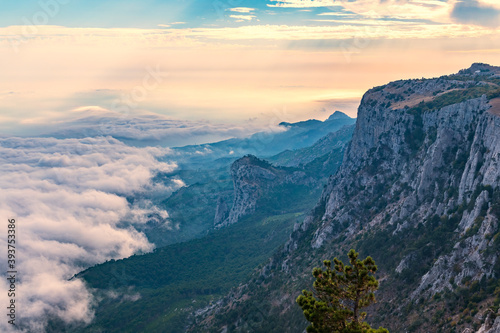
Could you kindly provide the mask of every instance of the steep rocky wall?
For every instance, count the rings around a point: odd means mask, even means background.
[[[371,225],[379,223],[382,216],[390,214],[389,224],[398,223],[398,232],[435,214],[441,215],[463,203],[468,204],[474,199],[473,210],[464,212],[457,233],[465,233],[479,216],[483,205],[492,198],[487,190],[483,190],[473,199],[476,188],[490,186],[493,190],[499,186],[500,172],[498,162],[500,151],[500,117],[487,112],[491,107],[484,96],[427,113],[423,117],[423,132],[428,133],[433,132],[432,138],[427,137],[421,151],[413,156],[404,140],[405,124],[411,122],[413,116],[397,110],[375,108],[369,113],[363,103],[360,108],[360,123],[364,124],[355,132],[352,143],[346,155],[346,160],[339,173],[332,178],[323,194],[325,205],[321,226],[317,229],[311,245],[315,248],[321,247],[323,243],[332,236],[333,224],[348,221],[352,224],[351,233],[357,232],[357,225],[365,223]],[[491,268],[495,261],[495,257],[483,258],[480,254],[490,242],[484,236],[492,233],[497,225],[496,217],[488,213],[477,234],[465,240],[467,246],[455,251],[447,257],[440,258],[431,272],[423,277],[421,286],[413,295],[419,294],[429,284],[435,286],[427,291],[432,294],[447,287],[451,275],[449,266],[460,260],[469,268],[458,275],[459,279],[471,275],[478,279],[491,272],[482,268],[486,265]],[[365,189],[394,177],[391,187],[382,194],[388,197],[389,205],[367,220],[360,220],[353,212],[360,211],[360,206],[374,194]],[[401,191],[401,183],[410,188],[401,193],[397,201],[390,202],[393,194]],[[372,175],[367,167],[379,165],[376,173]],[[465,166],[461,169],[458,158],[466,160]],[[383,160],[376,152],[382,151]],[[356,193],[361,186],[366,190]],[[473,262],[476,270],[470,268]],[[450,162],[456,167],[448,167]]]
[[[384,107],[386,102],[374,93],[369,92],[365,96],[359,110],[357,127],[341,168],[330,180],[317,210],[324,212],[318,224],[314,224],[312,215],[294,229],[304,231],[314,225],[315,230],[310,245],[312,249],[320,249],[324,244],[346,236],[350,239],[375,229],[396,225],[394,233],[404,233],[407,228],[416,228],[420,223],[424,224],[434,216],[457,216],[459,221],[455,231],[453,250],[438,256],[428,272],[422,276],[418,285],[410,294],[410,302],[462,287],[466,288],[471,281],[496,278],[494,270],[498,262],[498,251],[494,250],[494,235],[498,233],[499,225],[498,216],[492,213],[494,196],[498,197],[500,178],[500,118],[495,110],[497,100],[490,101],[484,96],[420,114],[413,114],[411,108],[395,109]],[[396,269],[396,273],[402,273],[416,264],[414,255],[410,254],[403,258]],[[413,147],[407,138],[420,128],[423,136],[417,148]],[[291,236],[287,249],[291,254],[300,242],[300,233]]]
[[[223,213],[219,213],[216,217],[216,228],[218,228],[235,223],[242,217],[255,211],[257,203],[263,192],[275,186],[282,184],[297,184],[309,186],[317,186],[317,181],[302,171],[283,168],[277,168],[265,161],[259,159],[252,155],[248,155],[234,162],[231,167],[231,175],[233,179],[234,187],[234,199],[232,207],[227,214],[228,216],[223,221],[220,217]]]

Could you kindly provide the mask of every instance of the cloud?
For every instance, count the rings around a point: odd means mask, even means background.
[[[134,223],[143,224],[151,213],[167,219],[168,213],[149,203],[130,205],[126,197],[148,192],[150,188],[166,195],[183,184],[173,184],[171,188],[151,184],[152,177],[158,172],[167,172],[175,169],[175,164],[159,162],[157,158],[169,153],[169,149],[129,147],[110,137],[59,140],[54,138],[12,138],[0,138],[0,219],[16,218],[18,242],[16,251],[19,255],[16,264],[19,280],[17,286],[16,302],[20,309],[17,320],[29,332],[42,332],[48,317],[56,317],[66,322],[78,322],[89,323],[93,317],[91,307],[93,299],[83,282],[70,277],[83,269],[106,260],[127,257],[135,253],[151,251],[153,247],[143,234],[134,229]],[[0,321],[0,332],[10,332],[6,321]],[[8,302],[7,293],[1,293],[0,300],[4,305]],[[1,290],[8,290],[6,279],[1,279],[0,286]],[[7,248],[5,236],[0,239],[0,247]],[[2,260],[0,268],[3,272],[7,271],[6,263]]]
[[[278,2],[275,4],[267,4],[268,7],[272,7],[293,8],[302,8],[321,7],[336,6],[336,0],[269,0],[272,2]]]
[[[450,23],[449,16],[453,3],[436,0],[419,0],[411,1],[389,0],[382,1],[364,0],[351,1],[349,0],[337,0],[336,5],[342,6],[344,10],[358,14],[366,18],[377,19],[381,19],[420,20],[432,21],[436,23]]]
[[[238,21],[236,22],[250,21],[257,17],[254,15],[230,15],[230,17],[235,19]]]
[[[253,126],[233,125],[225,123],[213,123],[202,120],[179,120],[148,112],[135,112],[123,113],[98,106],[81,106],[62,116],[53,118],[50,122],[46,121],[42,126],[36,125],[30,127],[30,132],[40,133],[44,136],[63,138],[76,138],[109,136],[123,140],[130,144],[142,146],[147,145],[160,145],[168,147],[182,146],[190,144],[206,142],[213,142],[236,137],[245,137],[263,129],[257,125]]]
[[[451,13],[452,20],[462,24],[470,24],[493,28],[496,28],[500,26],[500,9],[486,3],[475,0],[461,0],[456,3]]]
[[[236,22],[240,22],[251,21],[257,17],[254,15],[249,15],[252,14],[255,10],[255,8],[241,7],[237,7],[235,8],[230,8],[229,11],[237,13],[240,13],[240,15],[230,15],[230,18],[232,18],[236,20]]]
[[[318,16],[327,16],[350,17],[356,16],[356,14],[347,12],[322,12],[324,13],[319,13]]]
[[[477,37],[485,34],[484,29],[477,27],[470,27],[457,24],[440,24],[416,23],[410,24],[406,22],[402,24],[388,23],[371,19],[364,19],[357,22],[354,20],[346,21],[339,25],[305,26],[275,25],[263,25],[245,26],[233,28],[194,29],[189,32],[193,37],[224,40],[255,40],[259,39],[266,40],[294,41],[299,40],[342,40],[354,38],[371,39],[417,39],[440,38]],[[490,30],[487,34],[491,34]]]
[[[250,13],[256,10],[254,9],[256,8],[241,7],[238,7],[234,8],[230,8],[229,10],[233,12],[242,13]]]
[[[455,1],[423,0],[404,1],[400,0],[385,0],[381,1],[367,0],[269,0],[278,3],[273,5],[268,4],[269,7],[294,8],[300,8],[321,7],[330,9],[332,11],[320,13],[317,15],[325,15],[340,16],[357,15],[361,19],[367,19],[388,20],[392,19],[405,20],[424,21],[444,24],[450,23],[449,14]],[[354,19],[351,24],[363,25],[362,21],[358,22]],[[495,0],[486,0],[490,2]]]
[[[395,25],[389,29],[381,29],[376,37],[366,33],[366,38],[421,38],[474,37],[491,34],[492,30],[479,27],[465,27],[453,22],[466,23],[481,23],[481,18],[486,21],[481,25],[496,26],[495,20],[498,16],[498,8],[494,6],[496,0],[464,0],[460,1],[420,0],[409,1],[393,0],[378,1],[368,0],[288,0],[282,1],[272,0],[267,6],[276,7],[292,7],[296,8],[323,7],[326,11],[317,15],[345,16],[356,14],[360,21],[341,22],[338,26],[330,24],[323,27],[303,25],[291,25],[292,21],[282,26],[275,24],[257,26],[241,27],[246,29],[235,30],[231,27],[191,28],[172,28],[173,25],[181,22],[160,24],[158,29],[118,28],[114,29],[92,28],[72,28],[57,26],[37,26],[34,31],[28,31],[26,26],[12,26],[0,29],[0,44],[16,49],[21,49],[29,44],[46,43],[50,41],[59,41],[64,44],[69,40],[93,45],[97,48],[103,47],[126,48],[131,45],[142,48],[155,47],[193,47],[211,44],[215,40],[219,41],[248,40],[254,41],[258,39],[264,40],[331,39],[344,39],[351,38],[353,33],[364,34],[364,20],[395,20],[399,20],[400,25]],[[254,14],[254,8],[246,7],[235,7],[227,9],[234,14]],[[283,27],[293,27],[302,33],[287,34],[280,33]],[[409,30],[402,20],[411,20],[415,25]],[[239,20],[250,21],[255,15],[242,15]],[[254,35],[255,30],[266,30],[265,34]],[[321,35],[314,32],[319,28],[324,28]]]
[[[186,47],[208,45],[214,40],[220,41],[249,40],[278,40],[321,39],[343,39],[352,38],[353,34],[362,34],[367,38],[427,38],[458,37],[473,37],[492,34],[492,30],[479,27],[465,27],[460,24],[454,24],[450,19],[450,13],[453,8],[453,3],[430,0],[424,0],[412,2],[389,0],[382,3],[370,0],[360,0],[353,2],[345,0],[339,0],[331,13],[326,12],[321,15],[343,15],[350,13],[358,15],[359,22],[355,19],[340,25],[326,25],[322,26],[275,24],[235,27],[163,29],[110,29],[88,28],[73,28],[53,26],[39,26],[36,32],[25,36],[37,41],[66,43],[70,39],[84,43],[91,43],[97,46],[105,46],[122,47],[126,44],[145,48],[159,45],[163,48],[181,46]],[[398,20],[401,24],[392,26],[388,29],[378,29],[376,35],[365,34],[364,20],[378,20],[381,24],[386,20]],[[12,26],[5,28],[0,28],[0,44],[10,45],[13,38],[23,36],[23,26]],[[410,30],[404,20],[413,20],[413,26]],[[23,40],[21,45],[27,44],[29,40]],[[343,7],[344,11],[339,11],[339,4]],[[432,22],[437,24],[428,24]]]
[[[89,112],[98,114],[99,113],[107,113],[110,111],[100,106],[80,106],[82,107],[78,107],[71,110],[71,112],[79,113],[83,113],[85,112],[89,113]]]
[[[164,24],[157,24],[158,27],[167,28],[169,28],[174,25],[183,25],[187,23],[185,22],[170,22],[172,23]]]

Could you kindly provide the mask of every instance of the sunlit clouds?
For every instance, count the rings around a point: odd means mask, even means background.
[[[4,131],[12,132],[21,124],[37,123],[85,105],[94,105],[109,109],[116,108],[116,103],[129,104],[131,110],[143,110],[163,114],[179,119],[210,119],[221,122],[240,122],[255,118],[267,119],[277,109],[287,109],[290,117],[281,121],[293,121],[308,118],[326,118],[331,110],[321,113],[323,107],[314,102],[329,93],[343,99],[355,98],[358,102],[365,90],[399,77],[401,72],[420,77],[425,73],[432,76],[456,71],[478,61],[495,63],[498,58],[499,39],[492,29],[453,23],[439,25],[410,22],[378,21],[374,18],[360,20],[356,25],[343,18],[336,20],[336,25],[328,25],[332,16],[322,15],[316,26],[266,25],[244,25],[240,27],[181,29],[100,29],[96,28],[38,27],[36,32],[16,42],[15,37],[23,32],[23,27],[0,28],[1,41],[0,68],[4,79],[0,83],[0,114],[5,118],[2,124]],[[157,68],[161,79],[148,81],[149,89],[143,88],[148,69]],[[468,53],[472,50],[485,50],[475,53],[442,62],[448,51]],[[346,112],[352,116],[356,113],[355,100]],[[422,53],[428,63],[420,63]],[[429,67],[442,69],[432,72]]]
[[[234,7],[236,8],[232,8],[228,9],[232,12],[243,13],[250,13],[256,10],[254,9],[256,8],[240,7]]]
[[[27,24],[0,28],[0,69],[4,78],[0,83],[0,129],[5,133],[16,133],[20,127],[53,122],[71,110],[90,105],[110,110],[119,110],[123,116],[130,111],[158,113],[179,120],[210,120],[256,127],[267,123],[278,110],[287,110],[284,121],[292,121],[310,118],[326,118],[335,106],[331,102],[336,98],[350,116],[355,116],[357,103],[366,89],[400,77],[400,73],[406,73],[407,77],[434,76],[456,71],[478,61],[495,63],[498,58],[500,43],[497,24],[500,6],[494,0],[423,0],[409,1],[288,0],[284,1],[249,1],[244,6],[221,3],[205,6],[206,11],[193,14],[196,19],[189,20],[189,15],[178,15],[179,20],[151,22],[152,29],[132,25],[116,27],[44,25]],[[177,3],[175,9],[178,13],[190,13],[187,4]],[[64,15],[49,16],[49,23],[57,23]],[[157,74],[147,78],[153,67]],[[60,9],[71,10],[71,3]],[[317,101],[330,100],[327,105]]]
[[[270,0],[270,4],[266,5],[269,7],[295,8],[302,8],[321,7],[336,6],[336,0]]]
[[[120,224],[125,220],[138,224],[147,222],[146,216],[152,212],[168,217],[168,213],[154,206],[131,206],[125,196],[153,191],[167,195],[182,185],[173,183],[170,187],[152,184],[151,179],[157,172],[169,172],[175,168],[175,164],[157,162],[157,158],[169,153],[169,149],[128,147],[113,138],[96,138],[59,140],[52,138],[0,138],[0,215],[5,218],[15,218],[18,226],[19,241],[16,247],[20,255],[17,261],[20,279],[18,289],[22,291],[16,300],[22,308],[21,321],[28,332],[42,332],[48,318],[57,317],[67,322],[90,322],[93,316],[91,307],[93,300],[82,281],[70,278],[75,274],[90,266],[110,259],[127,257],[135,253],[151,251],[154,247],[143,234],[131,227]],[[7,321],[1,321],[0,328],[1,332],[8,332]],[[2,293],[1,300],[8,302],[6,293]],[[6,248],[6,238],[2,237],[0,243]],[[4,290],[8,290],[3,279],[1,285]],[[6,272],[5,261],[1,267]]]

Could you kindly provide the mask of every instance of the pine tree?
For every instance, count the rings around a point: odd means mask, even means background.
[[[331,261],[324,261],[325,270],[318,268],[313,269],[313,275],[316,279],[313,285],[315,292],[304,290],[301,295],[297,298],[297,302],[302,309],[305,317],[311,324],[306,331],[310,333],[389,333],[385,328],[373,329],[365,322],[366,312],[361,312],[361,309],[375,302],[374,291],[378,289],[379,284],[373,275],[377,270],[374,260],[370,257],[359,261],[357,252],[350,250],[348,254],[350,266],[335,258],[333,270]]]

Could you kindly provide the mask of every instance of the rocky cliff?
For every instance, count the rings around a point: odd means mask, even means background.
[[[305,326],[294,301],[303,286],[311,286],[310,269],[320,263],[319,259],[339,256],[354,247],[364,255],[371,255],[379,263],[381,287],[378,294],[379,304],[372,310],[368,321],[388,327],[393,332],[493,332],[498,325],[496,317],[500,302],[500,232],[499,228],[500,206],[500,89],[499,68],[475,63],[471,68],[453,75],[432,79],[397,81],[367,91],[360,104],[355,131],[339,171],[330,178],[318,204],[304,221],[296,224],[288,242],[251,281],[223,300],[205,318],[196,318],[199,325],[216,330],[222,328],[231,331],[273,331],[302,332]],[[254,319],[257,311],[260,324]]]
[[[215,227],[218,228],[235,223],[243,216],[253,213],[257,206],[258,201],[264,192],[268,192],[275,187],[288,184],[301,185],[312,188],[318,186],[318,181],[301,170],[296,170],[288,168],[274,167],[271,164],[252,155],[248,155],[232,163],[231,174],[234,185],[234,199],[231,210],[225,202],[219,200],[215,220]]]
[[[214,224],[217,228],[235,223],[242,217],[256,211],[258,200],[265,194],[269,195],[272,190],[280,186],[293,185],[304,186],[310,189],[321,189],[321,185],[326,183],[329,175],[334,174],[341,164],[344,152],[353,135],[354,125],[346,125],[337,131],[329,133],[309,147],[293,150],[287,150],[263,161],[252,155],[248,155],[235,161],[230,168],[234,186],[234,199],[231,207],[226,199],[220,198],[217,202]],[[348,119],[352,119],[337,110],[326,122]],[[281,197],[287,190],[282,193],[274,193]],[[271,165],[267,160],[274,163]]]

